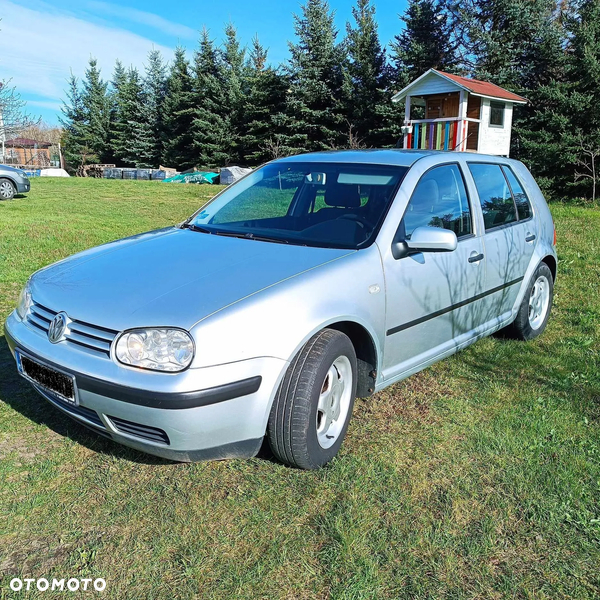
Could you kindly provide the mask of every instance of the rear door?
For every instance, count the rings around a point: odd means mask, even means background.
[[[537,232],[530,203],[522,185],[508,165],[469,162],[468,167],[476,188],[483,215],[485,234],[483,238],[484,252],[486,257],[485,310],[488,321],[507,318],[514,304],[522,281],[532,256],[537,238]]]

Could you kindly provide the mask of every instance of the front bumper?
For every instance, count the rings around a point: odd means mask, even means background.
[[[23,178],[23,180],[19,182],[19,180],[16,184],[17,189],[17,193],[21,194],[22,193],[26,193],[30,191],[30,183],[29,179],[25,178]]]
[[[110,358],[92,356],[84,349],[79,350],[62,343],[51,344],[45,334],[22,321],[12,312],[5,324],[6,339],[13,355],[17,349],[42,363],[73,375],[77,383],[79,405],[69,404],[51,392],[37,385],[31,384],[47,400],[69,416],[91,429],[120,443],[151,454],[174,460],[189,461],[253,456],[258,452],[264,436],[272,399],[288,362],[274,358],[257,358],[218,366],[188,370],[178,374],[146,372],[117,365]]]

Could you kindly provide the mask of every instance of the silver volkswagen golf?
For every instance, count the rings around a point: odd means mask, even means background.
[[[543,332],[550,314],[557,263],[553,222],[544,198],[529,172],[519,161],[475,154],[390,150],[319,152],[270,162],[226,189],[184,223],[93,248],[38,271],[30,278],[4,328],[20,374],[50,403],[89,428],[122,444],[166,458],[184,461],[254,456],[266,437],[277,459],[306,470],[323,466],[337,454],[347,430],[355,397],[367,397],[500,329],[525,341]]]

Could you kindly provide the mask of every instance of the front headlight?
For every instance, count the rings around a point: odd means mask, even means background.
[[[192,360],[194,353],[194,344],[190,335],[185,331],[178,329],[149,328],[131,330],[121,335],[117,341],[115,354],[118,361],[127,365],[153,370],[169,372],[178,372],[188,367]]]
[[[16,309],[18,316],[22,319],[24,319],[31,305],[31,296],[29,280],[21,291]]]

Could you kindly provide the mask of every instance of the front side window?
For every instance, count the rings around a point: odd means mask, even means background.
[[[404,239],[409,239],[415,229],[422,226],[438,227],[454,231],[458,238],[472,234],[472,224],[471,213],[462,173],[456,164],[436,167],[425,173],[414,190],[402,221],[404,232]]]
[[[490,125],[496,127],[504,127],[505,104],[502,102],[491,101],[490,106]]]
[[[486,231],[504,225],[517,221],[517,216],[511,191],[499,165],[483,163],[470,163],[469,167],[477,189],[483,214]]]
[[[532,211],[530,202],[523,188],[511,169],[509,167],[503,166],[503,170],[507,178],[513,193],[519,220],[529,219],[532,215]]]
[[[357,249],[364,247],[373,241],[400,184],[407,171],[407,167],[334,163],[272,162],[260,168],[228,188],[189,220],[185,226],[205,233],[300,245]]]

